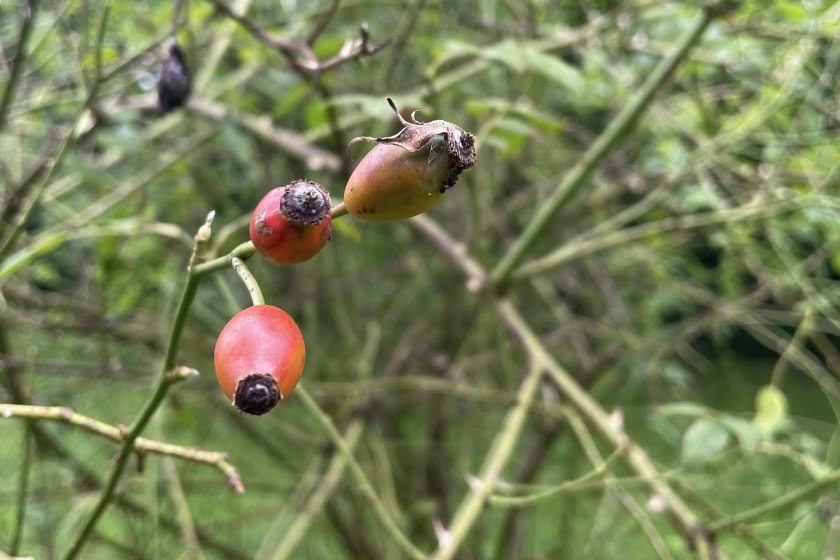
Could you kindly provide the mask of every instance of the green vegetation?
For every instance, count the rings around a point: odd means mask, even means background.
[[[100,0],[14,0],[0,5],[0,557],[112,559],[384,559],[831,558],[840,544],[840,305],[840,4],[826,0],[561,2],[542,0],[432,2],[210,0],[131,2]],[[300,177],[319,182],[339,202],[351,171],[371,145],[351,138],[391,136],[402,127],[385,100],[391,97],[407,118],[449,120],[475,135],[478,161],[434,207],[410,221],[363,222],[335,207],[331,241],[310,261],[285,267],[267,262],[247,243],[250,213],[268,191]],[[306,342],[306,368],[296,391],[265,416],[242,416],[221,393],[212,368],[217,333],[256,294],[293,316]],[[175,37],[193,77],[186,106],[162,114],[154,89]]]

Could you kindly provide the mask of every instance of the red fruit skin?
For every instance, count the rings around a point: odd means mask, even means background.
[[[235,315],[222,330],[217,340],[214,353],[214,363],[218,381],[227,398],[233,399],[239,380],[251,374],[267,373],[276,380],[283,398],[288,397],[301,377],[305,362],[305,345],[300,329],[292,318],[284,310],[268,305],[260,305],[246,308]]]
[[[380,143],[373,147],[359,163],[346,184],[344,195],[344,203],[349,213],[360,219],[368,221],[379,221],[403,219],[417,215],[427,210],[443,196],[442,185],[449,172],[449,165],[445,153],[432,152],[429,145],[413,153],[394,144]]]
[[[294,221],[288,218],[280,211],[281,202],[288,185],[271,190],[260,202],[252,215],[249,231],[250,237],[258,252],[271,262],[279,264],[297,264],[310,259],[324,247],[331,237],[331,217],[328,213],[319,224],[308,224]]]

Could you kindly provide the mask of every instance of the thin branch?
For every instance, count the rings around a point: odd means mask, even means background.
[[[371,44],[369,40],[369,31],[366,24],[362,24],[359,29],[360,39],[345,42],[339,53],[323,61],[319,61],[316,66],[311,69],[319,75],[335,67],[348,62],[370,56],[375,54],[389,45],[391,40],[387,39],[380,43],[375,45]]]
[[[450,263],[464,275],[467,280],[467,286],[470,291],[478,291],[486,285],[487,275],[482,265],[469,254],[465,245],[452,239],[450,235],[432,219],[423,215],[410,218],[409,223],[416,229],[422,233]]]
[[[210,100],[193,96],[187,105],[188,109],[200,115],[219,123],[228,120],[240,126],[258,138],[302,160],[307,167],[312,170],[326,170],[334,173],[339,171],[342,166],[341,160],[332,153],[318,147],[307,140],[299,133],[275,126],[269,117],[238,113]]]
[[[204,260],[210,235],[210,227],[215,212],[210,212],[205,223],[198,231],[195,237],[195,247],[189,263],[187,280],[173,322],[165,357],[155,390],[125,435],[121,449],[111,475],[95,507],[63,558],[69,560],[76,558],[91,535],[97,523],[112,501],[115,491],[125,469],[134,443],[164,400],[171,386],[179,380],[179,376],[172,374],[177,371],[176,360],[186,319],[201,278],[192,271]]]
[[[683,61],[693,46],[698,43],[708,26],[717,14],[717,3],[704,7],[702,15],[692,28],[688,30],[670,56],[662,60],[652,72],[637,94],[611,122],[594,143],[582,155],[579,162],[567,173],[562,181],[539,206],[527,226],[496,265],[491,275],[495,284],[502,285],[507,283],[518,264],[534,244],[556,214],[580,189],[611,150],[633,127],[641,115],[646,111],[658,90],[665,84],[679,64]]]
[[[504,321],[522,343],[531,357],[544,367],[549,377],[583,415],[590,422],[617,448],[624,450],[623,456],[631,469],[645,481],[653,493],[657,495],[666,506],[666,510],[697,556],[704,560],[715,558],[716,549],[709,532],[694,513],[662,478],[658,470],[643,448],[634,443],[621,427],[614,425],[609,415],[551,355],[512,303],[507,298],[496,301],[496,308]],[[481,267],[474,259],[455,250],[457,243],[441,228],[428,218],[419,221],[411,220],[411,224],[429,237],[435,245],[468,279],[481,280]],[[464,262],[471,263],[467,267]]]
[[[70,408],[0,403],[0,418],[8,419],[17,418],[54,421],[73,426],[118,443],[125,443],[127,434],[124,428],[117,427],[77,413]],[[172,457],[192,462],[204,464],[217,468],[224,474],[229,485],[238,493],[245,491],[237,469],[227,461],[227,454],[220,452],[212,452],[170,444],[144,438],[138,436],[129,450],[141,454],[149,453]]]
[[[520,281],[548,271],[585,256],[647,237],[671,231],[681,231],[740,221],[764,219],[812,205],[819,205],[819,199],[805,195],[788,200],[766,205],[753,205],[730,209],[671,217],[602,234],[585,234],[564,244],[559,248],[544,256],[521,265],[510,276],[510,282]]]
[[[523,428],[544,372],[542,364],[532,362],[517,393],[517,403],[508,412],[503,422],[503,426],[494,438],[483,464],[479,477],[471,483],[471,490],[462,501],[453,517],[448,530],[439,530],[439,549],[431,558],[437,560],[448,560],[454,557],[494,490],[496,483],[514,448]]]
[[[21,28],[15,51],[9,76],[0,103],[0,130],[3,129],[8,111],[14,97],[14,94],[19,82],[22,70],[26,63],[27,57],[27,47],[31,34],[35,18],[40,0],[30,0],[21,6]]]
[[[324,412],[302,384],[298,384],[296,391],[306,409],[310,412],[326,431],[333,443],[346,459],[351,473],[356,480],[360,491],[370,502],[377,517],[386,531],[409,557],[418,560],[424,560],[428,557],[412,543],[400,529],[381,501],[376,494],[372,485],[352,453],[347,442],[342,436],[328,415]]]
[[[299,44],[280,39],[270,34],[249,19],[237,14],[221,0],[210,0],[213,5],[220,13],[243,27],[252,35],[267,45],[275,49],[284,53],[291,54],[300,52],[301,48]]]
[[[321,16],[318,21],[308,35],[305,43],[311,47],[327,27],[334,17],[342,0],[332,0],[330,7]]]
[[[717,533],[734,528],[738,525],[746,523],[780,510],[785,509],[820,492],[824,489],[840,482],[840,468],[829,473],[821,478],[758,506],[748,509],[736,514],[721,518],[709,524],[709,528],[713,533]]]
[[[182,485],[173,458],[165,457],[162,462],[169,491],[168,493],[173,506],[175,516],[181,537],[185,544],[184,556],[189,560],[205,560],[195,528],[195,523],[191,514],[185,493]]]
[[[274,560],[283,560],[292,557],[296,548],[338,485],[342,481],[347,463],[347,456],[340,451],[336,451],[323,475],[315,487],[315,491],[309,496],[306,503],[290,525],[284,528],[284,535],[271,557]],[[364,421],[355,418],[348,426],[343,437],[347,444],[348,450],[352,453],[364,430]]]
[[[219,257],[197,264],[192,267],[192,275],[196,277],[200,277],[210,273],[230,267],[234,257],[242,260],[246,260],[255,254],[256,250],[252,242],[248,241],[241,244],[236,247],[226,255]]]
[[[18,489],[17,513],[16,515],[12,543],[10,549],[10,554],[15,557],[18,553],[22,542],[28,496],[29,484],[29,478],[32,466],[34,460],[32,446],[33,437],[30,422],[24,422],[23,436],[24,440],[23,447],[23,463],[21,467]],[[0,416],[4,416],[1,412]]]
[[[556,495],[590,487],[591,482],[602,479],[604,475],[608,473],[608,467],[620,457],[622,449],[616,449],[611,455],[597,464],[595,468],[575,479],[566,481],[560,484],[533,494],[518,496],[511,496],[496,494],[489,496],[488,501],[491,505],[502,507],[520,508],[538,505],[544,500]]]
[[[638,523],[650,542],[651,546],[661,560],[673,560],[673,556],[664,541],[649,514],[645,509],[638,505],[634,497],[620,484],[616,481],[616,477],[609,472],[604,475],[606,488],[625,508]],[[605,462],[589,430],[578,412],[568,407],[564,407],[569,424],[572,429],[591,464],[598,470]]]
[[[314,42],[324,30],[334,16],[340,2],[335,0],[329,10],[323,15],[310,32],[304,42],[287,41],[274,36],[248,18],[236,13],[221,0],[209,0],[218,11],[244,28],[253,36],[282,55],[293,69],[315,85],[312,80],[332,68],[345,63],[375,54],[384,48],[390,41],[374,45],[370,43],[367,26],[363,24],[360,28],[360,39],[346,41],[338,53],[325,60],[319,60],[311,48]]]

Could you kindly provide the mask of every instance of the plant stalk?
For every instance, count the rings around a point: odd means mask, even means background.
[[[557,188],[539,205],[527,226],[496,265],[490,275],[495,285],[504,286],[527,252],[532,248],[558,211],[576,194],[611,150],[632,128],[649,106],[657,91],[670,77],[674,71],[700,39],[711,22],[717,14],[717,10],[711,6],[707,6],[694,26],[685,33],[678,45],[670,55],[660,61],[637,94],[611,122],[595,141],[584,153],[579,161],[568,173]]]

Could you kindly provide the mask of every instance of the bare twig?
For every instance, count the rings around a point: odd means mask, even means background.
[[[5,419],[16,418],[53,421],[71,425],[118,443],[125,443],[126,430],[77,413],[70,408],[0,403],[0,417]],[[229,485],[238,493],[244,491],[238,471],[227,460],[227,454],[220,452],[212,452],[175,445],[138,437],[129,450],[140,454],[149,453],[173,457],[192,462],[206,464],[218,469],[224,474]]]
[[[391,40],[387,39],[380,43],[375,45],[371,44],[369,40],[369,32],[367,24],[361,24],[359,32],[361,38],[354,40],[345,42],[339,53],[318,63],[312,70],[318,74],[322,74],[328,70],[342,64],[376,54],[390,44]]]
[[[274,36],[248,18],[236,13],[221,0],[210,0],[216,9],[225,16],[239,24],[253,36],[265,44],[279,52],[287,61],[294,70],[309,80],[322,74],[327,70],[348,62],[376,54],[387,45],[389,41],[374,45],[370,43],[367,25],[361,25],[359,39],[345,42],[338,53],[324,60],[318,59],[311,47],[333,18],[340,4],[340,0],[334,0],[329,10],[323,14],[303,42],[288,41]]]
[[[210,0],[216,9],[226,17],[234,21],[245,29],[255,37],[267,45],[285,54],[292,55],[301,51],[301,45],[296,43],[283,40],[271,35],[262,28],[254,23],[249,19],[237,14],[221,0]]]

